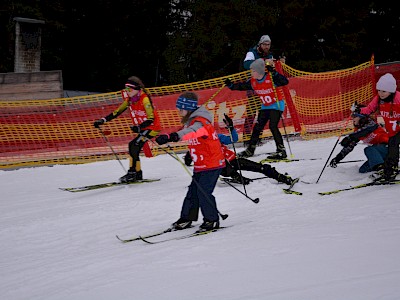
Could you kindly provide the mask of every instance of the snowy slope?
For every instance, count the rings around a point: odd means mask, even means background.
[[[273,164],[279,172],[286,172],[312,184],[298,183],[294,189],[303,192],[303,196],[285,194],[282,190],[285,186],[272,179],[258,180],[245,187],[249,198],[260,198],[260,203],[254,203],[229,186],[218,183],[215,193],[219,211],[230,216],[220,225],[232,227],[205,236],[151,245],[138,241],[126,244],[119,242],[114,236],[130,237],[165,229],[178,218],[185,193],[191,178],[181,165],[166,154],[153,158],[142,158],[144,177],[162,179],[158,182],[77,193],[62,191],[58,188],[114,181],[124,174],[118,161],[112,161],[78,165],[30,168],[0,172],[0,234],[1,238],[0,259],[0,299],[9,300],[153,299],[196,300],[204,299],[235,300],[268,299],[278,300],[347,299],[351,300],[400,299],[400,185],[371,187],[324,196],[317,193],[370,181],[367,174],[357,173],[362,162],[341,164],[335,169],[326,167],[317,185],[316,182],[337,139],[332,138],[312,141],[291,141],[290,145],[294,158],[322,158],[317,160]],[[359,145],[345,160],[364,159],[363,146]],[[275,151],[273,142],[267,142],[264,146],[257,148],[256,153]],[[248,177],[259,177],[260,174],[245,172]],[[184,233],[174,232],[152,240]],[[340,145],[333,154],[339,153]]]

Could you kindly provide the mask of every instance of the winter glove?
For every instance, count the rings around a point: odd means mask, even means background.
[[[270,65],[266,65],[267,70],[272,73],[275,71],[275,68]]]
[[[130,127],[133,132],[136,133],[140,133],[141,131],[141,129],[139,125],[134,125]]]
[[[167,134],[160,135],[156,138],[156,142],[160,145],[167,144],[165,143],[171,142],[175,142],[179,141],[179,137],[177,133],[175,132],[174,132],[169,135]]]
[[[169,142],[169,135],[163,134],[165,135],[160,135],[155,139],[158,144],[161,145],[165,144]]]
[[[187,151],[184,157],[184,161],[186,166],[191,166],[193,160],[192,159],[189,151]]]
[[[224,83],[225,83],[226,86],[231,89],[233,85],[233,84],[230,78],[227,78]]]
[[[96,128],[100,128],[100,125],[104,124],[106,121],[106,119],[104,118],[97,120],[94,122],[94,127]]]
[[[330,167],[335,168],[337,167],[338,160],[337,162],[336,158],[333,158],[330,162]]]
[[[223,120],[225,124],[231,133],[234,129],[233,122],[232,120],[228,115],[224,114],[224,118],[225,117]]]
[[[361,110],[361,109],[358,104],[356,100],[352,105],[350,110],[354,113],[360,114]]]
[[[175,132],[174,132],[170,134],[170,142],[178,142],[179,140],[179,135]]]

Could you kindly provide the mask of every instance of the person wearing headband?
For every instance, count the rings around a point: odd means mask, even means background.
[[[160,120],[157,111],[153,105],[150,95],[147,91],[141,79],[135,76],[130,76],[125,84],[125,88],[121,91],[123,102],[118,108],[108,115],[94,122],[94,127],[100,129],[100,126],[118,117],[129,108],[131,120],[134,125],[129,128],[136,134],[132,141],[130,141],[128,150],[130,155],[129,165],[129,169],[127,173],[118,180],[123,183],[135,182],[143,179],[143,174],[140,161],[140,152],[145,145],[148,139],[154,138],[161,130]]]

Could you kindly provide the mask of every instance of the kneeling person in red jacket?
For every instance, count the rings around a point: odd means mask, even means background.
[[[384,161],[388,153],[388,141],[389,139],[388,134],[385,129],[378,124],[372,119],[366,115],[354,112],[352,115],[353,118],[354,132],[342,140],[340,144],[344,147],[331,161],[329,166],[336,168],[338,163],[353,150],[360,140],[369,145],[364,150],[367,160],[359,169],[359,173],[365,173],[373,171],[377,171],[383,168]]]

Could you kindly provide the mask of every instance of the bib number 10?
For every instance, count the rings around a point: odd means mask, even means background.
[[[267,105],[271,104],[275,102],[275,98],[274,98],[270,96],[266,95],[267,96],[260,96],[261,100],[263,104],[267,104]]]

